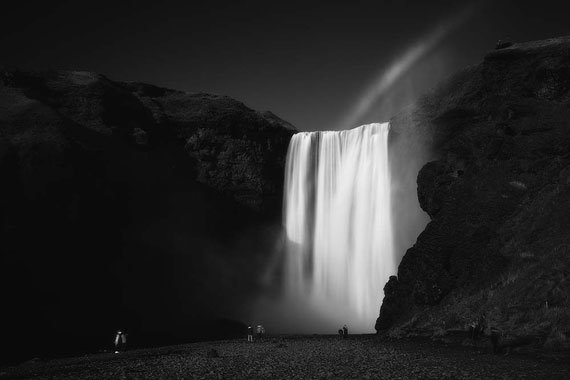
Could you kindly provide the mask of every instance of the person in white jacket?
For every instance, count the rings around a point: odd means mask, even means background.
[[[253,329],[251,325],[248,325],[247,330],[247,337],[248,342],[253,342]]]
[[[115,353],[123,352],[126,351],[127,339],[127,334],[123,332],[120,330],[118,330],[114,341],[115,349]]]

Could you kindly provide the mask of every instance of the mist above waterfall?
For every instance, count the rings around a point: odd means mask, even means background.
[[[299,319],[298,331],[308,323],[313,332],[332,332],[334,327],[347,323],[354,332],[372,332],[382,298],[382,288],[388,277],[396,272],[396,261],[394,257],[390,201],[390,180],[388,166],[388,136],[389,124],[368,124],[352,130],[333,132],[304,132],[294,135],[289,146],[285,176],[284,225],[286,234],[283,276],[286,302],[281,313],[287,313],[287,320]]]

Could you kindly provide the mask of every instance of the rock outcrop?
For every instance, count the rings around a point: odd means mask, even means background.
[[[279,231],[284,167],[287,146],[294,129],[275,115],[257,112],[226,96],[191,94],[139,83],[120,83],[91,72],[0,72],[0,232],[2,309],[10,312],[2,330],[3,341],[16,356],[108,347],[109,335],[119,327],[130,331],[135,343],[149,344],[206,337],[208,332],[191,324],[240,316],[232,314],[248,301]]]
[[[431,219],[412,247],[408,249],[399,266],[397,277],[392,277],[384,289],[385,297],[376,326],[378,330],[390,329],[392,334],[410,333],[444,335],[446,331],[462,329],[483,317],[488,327],[500,331],[503,345],[524,336],[531,338],[533,348],[566,349],[570,347],[570,165],[570,37],[513,45],[488,53],[482,63],[458,73],[393,120],[393,146],[429,146],[420,159],[431,161],[422,167],[417,178],[417,194],[421,207]],[[393,159],[399,165],[410,156],[395,153]]]

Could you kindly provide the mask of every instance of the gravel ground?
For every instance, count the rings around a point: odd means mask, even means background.
[[[276,337],[250,343],[241,340],[197,343],[185,345],[139,350],[118,354],[106,353],[66,359],[28,362],[16,367],[4,368],[0,374],[0,379],[206,379],[415,379],[566,379],[570,379],[570,358],[556,360],[525,357],[516,355],[494,355],[483,350],[465,347],[452,346],[426,341],[383,341],[373,336],[351,336],[345,340],[331,336]],[[215,349],[220,357],[208,357],[208,351]]]

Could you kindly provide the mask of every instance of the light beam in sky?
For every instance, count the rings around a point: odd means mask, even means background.
[[[337,129],[341,129],[352,128],[362,122],[362,118],[368,113],[377,100],[389,90],[393,84],[411,69],[416,63],[439,45],[443,39],[464,22],[473,13],[474,5],[465,8],[450,18],[441,23],[428,35],[417,42],[408,49],[399,57],[386,69],[382,70],[370,87],[368,87],[348,114],[339,125]]]

